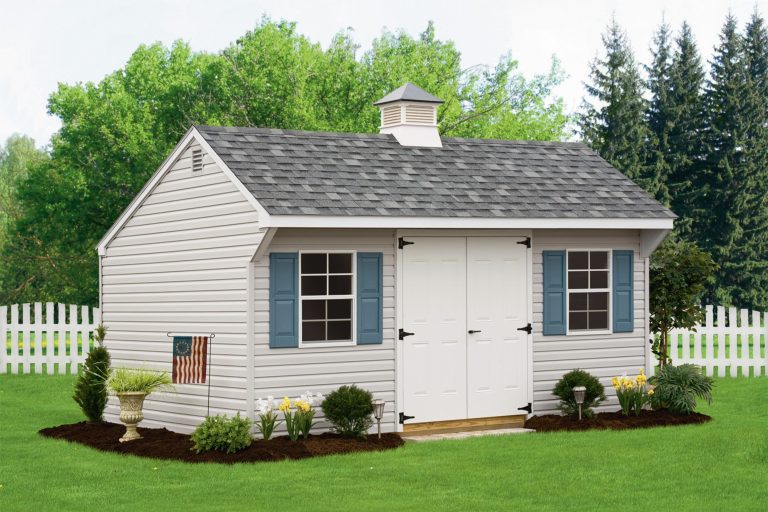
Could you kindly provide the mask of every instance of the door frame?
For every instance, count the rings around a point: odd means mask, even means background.
[[[488,229],[484,230],[476,229],[469,230],[463,229],[403,229],[395,231],[393,242],[395,256],[395,312],[396,324],[393,329],[395,348],[395,426],[397,432],[403,432],[403,426],[399,422],[397,417],[400,412],[408,413],[402,409],[404,402],[404,351],[400,342],[397,337],[398,328],[403,327],[403,250],[398,248],[398,238],[411,236],[416,237],[492,237],[531,238],[531,245],[526,260],[527,272],[526,270],[528,313],[527,321],[533,326],[533,242],[533,230],[510,230]],[[527,334],[528,370],[528,402],[533,404],[533,334]]]

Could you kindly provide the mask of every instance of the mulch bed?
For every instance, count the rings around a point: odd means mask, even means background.
[[[600,413],[591,418],[584,418],[580,422],[576,416],[545,415],[532,417],[525,422],[525,428],[533,429],[539,432],[546,432],[567,430],[572,431],[581,431],[595,429],[605,429],[618,430],[705,423],[711,420],[710,416],[698,413],[687,415],[674,414],[664,408],[659,410],[643,410],[639,416],[631,415],[625,416],[620,412],[606,412]]]
[[[231,463],[301,459],[325,455],[384,450],[396,448],[404,444],[399,435],[390,433],[382,434],[380,441],[376,435],[371,435],[364,439],[351,439],[328,433],[317,435],[311,435],[305,440],[292,441],[286,436],[275,437],[268,441],[256,440],[246,450],[233,454],[214,451],[197,454],[193,451],[190,436],[173,432],[166,429],[146,428],[137,428],[143,439],[120,444],[119,439],[125,431],[124,425],[112,423],[93,424],[82,422],[41,429],[39,433],[46,437],[65,440],[82,444],[104,451],[134,455],[148,458],[178,460],[186,462],[206,462]]]

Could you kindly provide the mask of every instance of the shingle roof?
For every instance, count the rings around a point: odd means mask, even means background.
[[[519,218],[675,218],[674,214],[649,196],[638,186],[581,143],[483,140],[479,139],[442,138],[443,148],[403,147],[392,135],[309,132],[271,129],[197,126],[198,130],[212,148],[267,211],[275,215],[386,216]]]
[[[374,103],[374,105],[380,105],[397,101],[408,101],[434,103],[444,103],[444,101],[438,98],[412,83],[408,82],[400,87],[389,93]]]

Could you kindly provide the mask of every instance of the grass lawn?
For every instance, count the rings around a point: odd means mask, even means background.
[[[88,448],[37,436],[38,428],[79,421],[82,416],[71,398],[72,376],[5,376],[0,376],[0,510],[7,512],[19,510],[288,510],[586,510],[765,510],[768,506],[768,379],[718,379],[714,404],[701,409],[715,418],[710,424],[634,431],[537,434],[409,444],[392,452],[358,454],[289,462],[242,465],[190,465],[103,453]]]

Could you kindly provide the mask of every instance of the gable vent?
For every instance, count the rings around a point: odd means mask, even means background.
[[[420,124],[427,124],[431,125],[436,124],[435,113],[436,113],[436,109],[434,105],[413,105],[409,104],[405,106],[405,115],[407,123]]]
[[[389,105],[381,108],[381,127],[390,127],[400,123],[401,121],[401,107],[398,103],[394,105]]]
[[[203,161],[202,150],[198,149],[192,151],[192,172],[202,171],[203,167]]]

